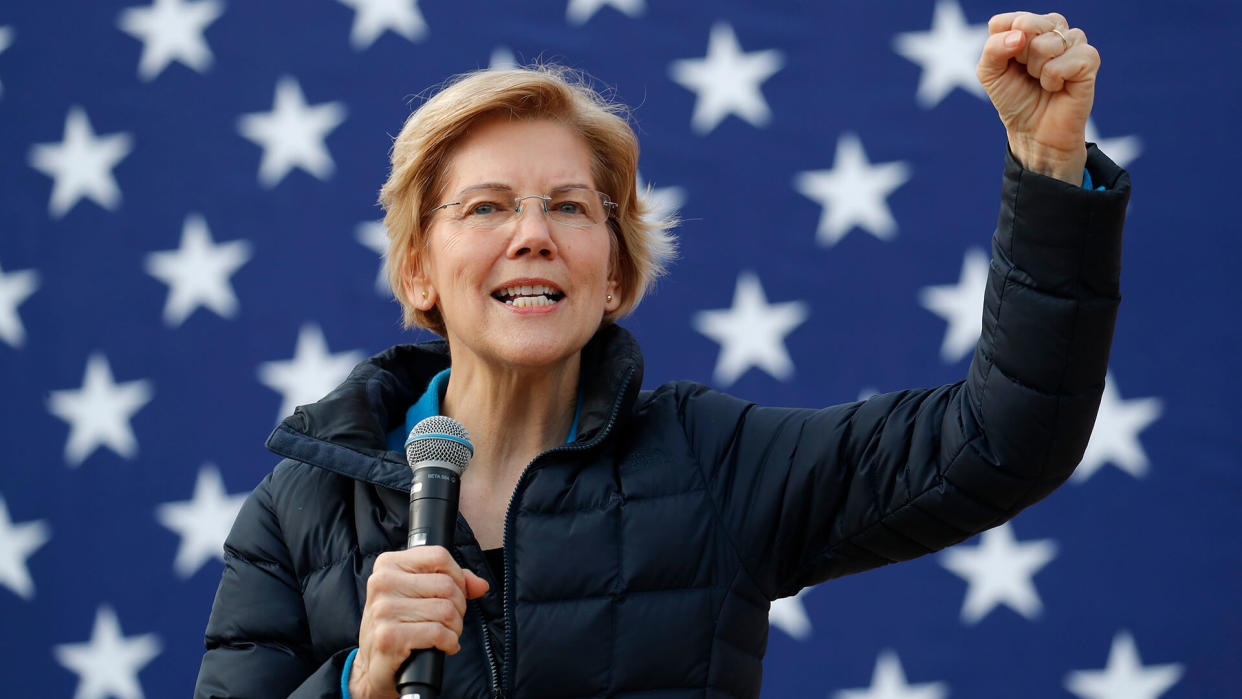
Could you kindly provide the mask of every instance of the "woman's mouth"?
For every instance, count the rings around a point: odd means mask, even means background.
[[[508,305],[518,307],[547,306],[554,305],[565,297],[564,293],[552,287],[540,284],[532,285],[515,285],[499,288],[491,294],[493,298]]]

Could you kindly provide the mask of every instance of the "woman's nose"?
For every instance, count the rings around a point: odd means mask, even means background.
[[[536,254],[542,257],[550,258],[555,257],[557,250],[551,232],[550,221],[541,201],[523,201],[522,209],[515,218],[513,235],[510,242],[509,253],[510,257],[518,257],[528,254]]]

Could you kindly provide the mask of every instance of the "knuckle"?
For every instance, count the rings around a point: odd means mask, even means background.
[[[394,602],[390,598],[384,597],[379,597],[374,600],[373,604],[371,604],[373,617],[379,620],[386,620],[395,618],[397,616]]]
[[[431,616],[431,620],[441,622],[447,625],[451,625],[460,618],[455,604],[450,599],[438,598],[431,601],[430,608]]]
[[[436,597],[452,597],[453,593],[461,591],[460,587],[457,587],[457,581],[450,575],[445,572],[440,572],[440,574],[436,574]]]
[[[377,567],[368,578],[366,586],[368,600],[391,588],[392,580],[392,575],[387,569],[383,570],[379,569],[377,560]]]
[[[395,624],[388,623],[377,626],[371,635],[372,645],[381,653],[386,654],[390,654],[396,651],[400,644],[400,628]]]
[[[373,571],[390,570],[396,567],[396,562],[397,552],[387,551],[379,554],[376,558],[373,567]]]
[[[437,641],[436,646],[446,651],[455,651],[459,641],[459,635],[450,629],[442,625],[438,627],[439,631],[437,635]]]
[[[429,546],[423,548],[427,562],[440,566],[447,567],[452,566],[454,562],[451,555],[446,548],[439,546]]]
[[[441,598],[449,598],[457,587],[450,576],[443,573],[425,574],[422,587],[426,597]]]

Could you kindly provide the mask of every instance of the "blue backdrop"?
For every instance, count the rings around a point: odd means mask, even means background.
[[[0,372],[4,411],[0,432],[0,669],[6,697],[165,697],[189,695],[202,651],[201,636],[221,569],[220,544],[242,498],[276,462],[261,443],[291,406],[316,400],[365,355],[424,336],[401,331],[397,304],[377,289],[377,190],[387,174],[386,149],[420,93],[453,73],[515,61],[556,60],[587,70],[631,106],[643,147],[641,174],[663,206],[680,211],[682,258],[627,325],[647,351],[646,386],[685,377],[767,404],[815,406],[963,378],[978,330],[987,245],[996,216],[1005,133],[972,77],[988,16],[1011,8],[975,0],[865,3],[620,0],[223,2],[216,0],[8,2],[0,10]],[[1126,237],[1122,304],[1104,406],[1077,478],[1010,524],[935,556],[822,585],[773,607],[764,697],[1217,697],[1237,694],[1242,674],[1242,493],[1237,320],[1239,233],[1232,186],[1240,105],[1237,4],[1102,1],[1060,8],[1103,54],[1091,138],[1133,173],[1134,191]]]

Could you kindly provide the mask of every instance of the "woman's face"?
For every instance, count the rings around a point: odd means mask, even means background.
[[[460,221],[465,206],[451,206],[433,213],[428,234],[428,248],[423,252],[411,283],[412,299],[423,311],[437,305],[446,327],[455,366],[476,359],[498,367],[546,367],[575,355],[597,330],[606,311],[615,310],[620,304],[619,286],[610,277],[610,233],[605,222],[578,229],[554,223],[543,213],[539,199],[523,199],[521,215],[492,230],[476,230]],[[438,204],[460,200],[462,191],[486,184],[506,188],[513,198],[544,194],[569,185],[598,189],[592,174],[590,150],[582,138],[563,125],[550,121],[511,121],[499,118],[476,125],[450,154],[444,194]],[[545,298],[514,301],[516,293]],[[540,294],[540,285],[553,293]]]

